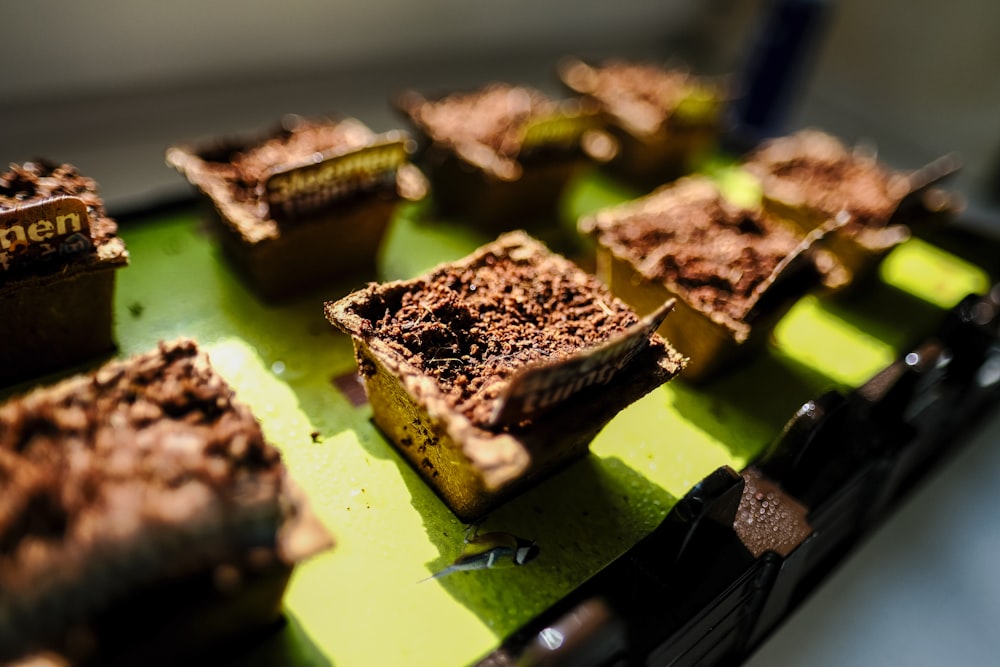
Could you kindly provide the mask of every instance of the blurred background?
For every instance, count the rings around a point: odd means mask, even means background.
[[[962,224],[1000,233],[1000,4],[969,0],[798,1],[778,0],[506,0],[494,4],[469,0],[308,0],[220,2],[181,0],[157,3],[92,0],[76,3],[3,3],[4,85],[0,100],[0,161],[21,161],[40,156],[74,163],[99,181],[113,214],[132,211],[190,195],[188,184],[164,165],[163,150],[173,142],[262,128],[288,113],[354,115],[378,131],[401,125],[386,101],[406,87],[434,93],[500,80],[532,84],[559,94],[553,66],[565,54],[594,59],[611,56],[684,61],[700,74],[731,73],[759,103],[756,131],[783,133],[809,124],[876,147],[881,158],[896,168],[915,168],[942,154],[957,151],[966,166],[955,183],[969,203]],[[992,509],[1000,502],[1000,487],[994,483],[1000,422],[993,426],[900,512],[761,651],[754,664],[988,664],[1000,651],[995,625],[1000,613],[994,571],[997,533]]]
[[[631,0],[577,0],[570,4],[545,0],[506,0],[500,4],[457,0],[318,0],[145,3],[92,0],[85,3],[34,2],[4,5],[6,69],[0,104],[1,159],[7,162],[43,156],[70,161],[98,179],[112,208],[132,208],[186,193],[184,181],[163,166],[163,148],[176,141],[259,128],[287,113],[355,115],[378,131],[400,125],[386,101],[404,88],[442,92],[500,79],[532,84],[558,94],[553,65],[565,54],[591,58],[620,55],[664,61],[677,58],[704,74],[730,73],[769,104],[769,130],[778,132],[814,124],[846,139],[875,145],[885,161],[899,168],[915,167],[943,153],[956,150],[966,163],[957,185],[968,196],[972,223],[995,224],[1000,174],[1000,79],[994,65],[1000,61],[1000,4],[966,0],[939,3],[928,0]],[[768,89],[776,80],[792,86]]]

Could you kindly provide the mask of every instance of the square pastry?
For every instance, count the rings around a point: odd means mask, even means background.
[[[469,522],[588,451],[589,442],[622,409],[678,373],[686,360],[654,332],[673,304],[663,304],[645,319],[614,297],[596,279],[522,232],[511,232],[462,260],[440,266],[413,280],[376,284],[325,306],[328,320],[353,337],[358,364],[377,426],[461,520]]]
[[[124,243],[117,235],[117,224],[107,215],[95,181],[80,174],[73,165],[37,161],[13,165],[0,175],[0,310],[0,386],[76,365],[114,350],[112,327],[113,297],[117,270],[127,266],[129,259]]]
[[[840,268],[827,255],[817,258],[816,242],[837,223],[823,226],[806,235],[797,234],[759,208],[746,208],[730,202],[710,179],[703,177],[687,177],[639,199],[606,209],[580,220],[580,229],[596,240],[598,274],[614,294],[643,314],[651,312],[667,299],[677,299],[676,314],[665,320],[659,331],[691,359],[683,378],[693,381],[708,379],[766,342],[774,326],[797,299],[826,279],[835,280]]]
[[[377,134],[355,119],[305,119],[290,115],[274,130],[252,137],[214,140],[172,147],[167,151],[167,161],[209,199],[217,214],[212,217],[226,254],[258,293],[270,300],[288,300],[332,281],[361,273],[373,273],[381,240],[399,204],[424,198],[428,186],[421,172],[409,162],[412,141],[400,131]]]

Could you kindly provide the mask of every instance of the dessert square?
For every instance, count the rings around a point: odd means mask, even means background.
[[[628,180],[647,186],[660,185],[690,172],[693,164],[713,149],[720,134],[729,97],[727,86],[722,80],[694,76],[686,68],[623,60],[610,60],[596,66],[576,59],[566,59],[559,66],[560,79],[572,90],[595,102],[606,116],[608,130],[618,142],[618,152],[608,165]]]
[[[776,216],[807,232],[830,219],[840,218],[845,224],[828,240],[828,245],[846,269],[859,279],[867,275],[882,257],[910,236],[910,225],[952,215],[960,206],[958,200],[935,186],[940,180],[958,169],[958,162],[953,156],[946,156],[917,171],[906,173],[888,168],[869,153],[850,149],[835,137],[815,129],[806,129],[789,136],[767,141],[745,158],[744,167],[760,181],[764,206]]]
[[[325,306],[327,320],[353,337],[359,367],[377,426],[461,520],[472,521],[570,461],[586,454],[591,440],[616,413],[678,373],[686,360],[654,332],[670,308],[663,303],[650,318],[642,319],[591,276],[522,232],[511,232],[462,260],[440,266],[413,280],[376,284]]]
[[[81,175],[75,166],[40,160],[12,165],[0,175],[0,311],[0,387],[84,362],[113,351],[112,314],[116,270],[128,265],[128,255],[123,241],[117,237],[117,223],[108,217],[94,180]]]
[[[821,283],[824,273],[813,259],[813,245],[828,229],[823,226],[807,237],[799,236],[759,209],[742,208],[727,200],[712,181],[704,177],[686,177],[649,195],[580,219],[580,229],[596,240],[598,274],[614,293],[641,314],[649,312],[668,299],[676,298],[676,314],[665,320],[659,331],[690,359],[683,378],[693,381],[705,380],[728,367],[733,361],[765,343],[774,325],[800,296]]]
[[[110,362],[91,375],[73,378],[15,399],[0,407],[0,477],[4,490],[0,520],[0,663],[44,652],[64,656],[69,664],[176,664],[203,649],[277,620],[283,591],[295,563],[332,543],[287,474],[276,449],[268,444],[248,407],[239,402],[192,341],[180,340],[127,360]]]
[[[442,215],[466,220],[494,231],[520,229],[526,222],[539,223],[556,221],[561,197],[569,180],[589,161],[610,157],[610,140],[601,128],[601,121],[596,109],[577,100],[554,101],[536,89],[502,83],[493,83],[475,91],[454,93],[431,100],[412,90],[400,96],[395,103],[414,126],[424,147],[421,162],[432,182],[434,203]]]
[[[278,127],[259,136],[214,140],[168,148],[166,160],[210,200],[218,215],[213,217],[224,251],[257,292],[270,300],[289,299],[336,279],[374,270],[378,248],[395,211],[402,202],[420,200],[426,193],[427,183],[420,171],[408,161],[412,142],[400,131],[377,134],[355,119],[309,119],[289,115]]]

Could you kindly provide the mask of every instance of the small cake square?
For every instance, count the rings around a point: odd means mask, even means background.
[[[704,177],[686,177],[649,195],[580,219],[580,229],[596,240],[598,274],[614,293],[641,314],[650,312],[666,299],[677,298],[676,314],[665,320],[659,331],[691,360],[684,372],[685,380],[705,380],[728,367],[734,360],[765,343],[774,325],[800,296],[819,284],[825,275],[812,256],[815,241],[828,231],[826,226],[803,238],[760,210],[740,207],[727,200],[712,181]]]
[[[648,186],[660,185],[690,172],[695,161],[706,156],[714,147],[720,134],[729,97],[724,80],[693,76],[687,69],[625,60],[611,60],[599,65],[591,65],[576,59],[568,59],[560,64],[559,73],[562,80],[570,89],[597,103],[607,118],[608,129],[618,141],[618,151],[609,166],[631,181]]]
[[[828,241],[828,245],[846,269],[859,279],[865,276],[888,251],[909,238],[909,225],[954,213],[960,205],[954,197],[933,186],[943,178],[958,169],[956,158],[946,156],[915,172],[905,173],[889,169],[870,154],[850,150],[838,139],[821,131],[809,129],[766,142],[745,158],[744,167],[760,181],[764,206],[776,216],[807,232],[830,219],[840,218],[846,222]]]
[[[181,340],[127,360],[110,362],[96,372],[34,391],[0,406],[0,595],[0,664],[45,652],[65,657],[72,665],[178,664],[205,649],[277,620],[283,592],[294,563],[331,545],[331,539],[288,476],[277,451],[267,443],[249,408],[239,402],[193,342]]]
[[[289,115],[278,128],[257,136],[217,140],[173,147],[167,150],[167,161],[211,201],[218,215],[214,217],[224,251],[258,293],[270,300],[290,299],[340,278],[374,270],[378,249],[388,225],[401,202],[423,199],[427,189],[426,178],[408,161],[412,142],[400,131],[377,134],[355,119],[306,119]]]
[[[107,216],[94,180],[81,175],[74,166],[38,160],[14,165],[0,175],[0,316],[0,387],[81,363],[114,350],[112,327],[113,300],[116,270],[128,265],[128,254],[122,240],[117,237],[117,224]]]
[[[559,203],[567,184],[580,168],[592,160],[610,157],[610,140],[603,131],[596,108],[576,100],[555,101],[533,88],[494,82],[476,91],[455,93],[430,100],[415,92],[404,93],[397,100],[397,105],[413,124],[424,146],[421,163],[432,182],[434,203],[442,215],[466,220],[494,231],[506,231],[522,227],[527,223],[550,223],[557,218]]]
[[[512,231],[458,262],[445,264],[416,279],[374,285],[325,306],[327,320],[353,337],[359,371],[364,381],[375,423],[456,515],[464,521],[471,521],[569,462],[586,454],[590,442],[615,414],[679,372],[686,361],[654,332],[670,308],[664,304],[649,318],[641,319],[591,276],[524,233]]]

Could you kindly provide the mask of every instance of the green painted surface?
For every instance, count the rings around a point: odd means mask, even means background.
[[[158,340],[187,335],[198,340],[221,372],[251,407],[338,542],[335,549],[299,567],[286,598],[287,625],[236,661],[240,664],[339,665],[464,665],[489,652],[507,634],[563,596],[648,533],[690,487],[721,464],[741,468],[767,445],[800,403],[833,387],[856,385],[888,363],[914,332],[931,326],[944,308],[964,296],[938,278],[960,268],[965,287],[987,284],[981,271],[918,241],[891,256],[892,278],[849,300],[804,299],[779,326],[772,347],[748,365],[704,389],[671,382],[622,412],[593,443],[591,456],[493,513],[483,530],[504,530],[538,541],[542,555],[524,568],[461,573],[442,579],[417,583],[458,556],[464,528],[373,428],[367,406],[355,408],[331,381],[355,369],[349,338],[333,331],[322,317],[321,302],[345,294],[372,276],[304,296],[285,306],[264,305],[228,270],[193,213],[152,219],[123,230],[133,264],[119,275],[116,324],[121,356],[150,349]],[[422,210],[417,206],[398,218],[383,248],[380,279],[409,277],[440,261],[459,258],[487,239],[452,225],[411,220]],[[569,218],[617,201],[630,193],[611,183],[592,179],[575,189],[565,209]]]

